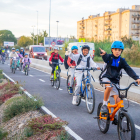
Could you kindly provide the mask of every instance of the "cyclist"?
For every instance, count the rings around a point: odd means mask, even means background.
[[[26,54],[25,52],[25,56],[22,60],[23,64],[23,70],[24,72],[25,64],[29,65],[28,66],[28,68],[30,71],[29,67],[31,63],[30,57],[29,59],[27,52]]]
[[[6,52],[5,54],[5,49],[3,49],[1,53],[2,59],[2,61],[3,59],[5,63]]]
[[[12,48],[12,52],[9,54],[10,60],[10,66],[11,68],[12,64],[13,57],[16,57],[17,59],[18,55],[15,51],[15,48]]]
[[[82,53],[80,54],[75,54],[75,55],[72,53],[70,53],[69,57],[76,62],[77,68],[85,68],[90,67],[88,68],[94,67],[98,69],[99,71],[100,69],[100,68],[92,59],[89,54],[90,47],[88,45],[84,45],[83,47],[82,45]],[[83,71],[79,71],[77,70],[75,71],[75,75],[77,83],[77,84],[75,88],[74,94],[72,102],[73,105],[76,105],[77,103],[77,96],[80,91],[81,84],[83,73]],[[90,78],[91,81],[91,77],[90,73],[88,73]],[[87,74],[86,70],[85,72],[85,76]]]
[[[19,52],[19,49],[16,49],[16,54],[17,52],[19,59],[20,57],[20,64],[23,57]]]
[[[25,56],[25,52],[23,48],[24,47],[21,47],[20,52],[20,54],[24,57]]]
[[[112,54],[108,54],[103,50],[100,48],[102,58],[106,64],[106,67],[101,74],[101,80],[104,82],[112,82],[119,85],[120,79],[121,68],[122,69],[124,69],[129,76],[138,82],[139,85],[140,83],[140,79],[139,77],[127,63],[124,58],[121,57],[121,55],[124,49],[124,44],[120,41],[114,41],[112,44],[111,48]],[[107,103],[110,95],[111,96],[114,98],[115,102],[115,104],[119,102],[120,100],[117,89],[115,87],[111,87],[110,84],[105,84],[105,89],[106,87],[104,94],[103,106],[101,108],[101,112],[104,116],[105,113],[106,115],[108,111],[107,107]]]
[[[71,74],[70,85],[69,90],[71,94],[73,93],[72,84],[73,84],[74,76],[74,70],[76,69],[74,69],[76,65],[75,61],[71,60],[69,56],[67,62],[67,63],[70,68],[69,67],[70,76]],[[73,54],[78,54],[78,47],[76,46],[72,46],[71,50]]]
[[[54,47],[54,52],[52,52],[50,57],[49,60],[49,64],[52,68],[51,76],[50,79],[53,79],[53,75],[55,70],[56,64],[51,64],[54,63],[58,63],[59,62],[59,58],[62,63],[64,62],[64,61],[62,57],[58,54],[58,47]],[[59,69],[60,71],[60,68]]]

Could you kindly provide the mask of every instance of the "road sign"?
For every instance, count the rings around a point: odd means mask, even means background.
[[[54,42],[52,42],[51,45],[54,46],[57,44]]]

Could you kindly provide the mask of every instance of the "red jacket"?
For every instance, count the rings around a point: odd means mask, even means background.
[[[68,67],[72,66],[76,66],[76,64],[74,60],[72,64],[71,61],[70,57],[68,57],[67,64],[70,66]]]
[[[59,59],[58,57],[58,53],[56,54],[53,52],[52,51],[50,58],[49,57],[49,62],[53,61],[52,60],[52,59],[56,60],[60,59],[61,62],[64,62],[63,58],[59,55]]]

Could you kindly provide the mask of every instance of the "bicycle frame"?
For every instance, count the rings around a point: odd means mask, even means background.
[[[54,76],[54,82],[57,78],[56,73],[57,72],[59,68],[58,65],[55,67]]]
[[[123,100],[119,100],[121,101],[116,104],[113,104],[113,105],[109,103],[108,103],[107,107],[108,107],[109,112],[110,116],[109,114],[110,118],[110,121],[113,121],[114,119],[114,117],[116,113],[119,109],[124,107],[123,102]],[[108,120],[107,119],[107,117],[102,117],[100,112],[100,117],[99,115],[100,119]],[[114,108],[113,112],[111,112],[111,108]]]

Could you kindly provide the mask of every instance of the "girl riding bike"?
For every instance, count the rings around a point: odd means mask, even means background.
[[[23,63],[23,70],[24,72],[25,64],[29,65],[28,66],[28,70],[29,68],[29,67],[31,63],[30,57],[29,59],[27,52],[26,54],[25,52],[25,56],[22,61]]]

